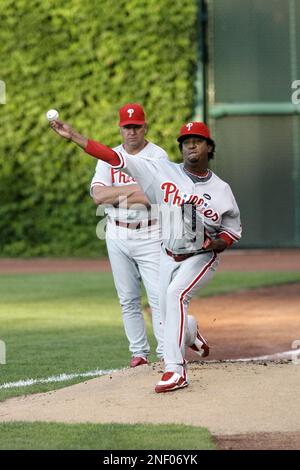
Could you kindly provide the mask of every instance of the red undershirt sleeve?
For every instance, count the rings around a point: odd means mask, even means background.
[[[108,147],[98,142],[92,140],[88,140],[87,146],[84,148],[85,152],[92,156],[105,162],[114,167],[124,167],[124,162],[120,154],[116,153],[115,151]]]

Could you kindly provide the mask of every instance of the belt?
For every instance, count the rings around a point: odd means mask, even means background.
[[[169,250],[165,248],[166,253],[171,257],[177,262],[179,262],[191,257],[200,253],[198,250],[198,252],[194,252],[186,254],[175,254],[170,251]]]
[[[148,219],[147,221],[133,222],[125,222],[115,219],[109,218],[109,220],[113,222],[118,226],[120,226],[129,229],[137,230],[143,227],[148,227],[157,224],[158,220],[159,219]]]

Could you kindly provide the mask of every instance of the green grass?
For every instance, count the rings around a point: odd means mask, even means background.
[[[119,306],[116,297],[111,275],[106,273],[96,274],[83,273],[70,274],[0,276],[0,315],[1,323],[0,338],[6,343],[7,353],[7,364],[0,366],[0,384],[27,378],[41,378],[64,373],[78,373],[98,369],[112,369],[127,366],[129,357],[127,342],[123,330]],[[63,382],[16,389],[0,390],[0,399],[21,394],[47,390],[63,387]],[[84,379],[77,379],[72,382],[78,382]]]
[[[48,449],[55,450],[67,449],[72,450],[87,450],[98,449],[103,450],[150,449],[159,450],[184,449],[211,450],[215,449],[210,433],[205,429],[198,427],[179,425],[162,425],[140,424],[136,425],[114,424],[72,424],[50,423],[18,423],[0,423],[0,450],[35,450],[39,449],[44,450]]]
[[[256,272],[258,273],[248,272],[243,273],[239,272],[227,272],[225,273],[217,273],[210,283],[201,290],[198,294],[200,297],[206,296],[219,295],[237,291],[241,291],[261,287],[269,287],[281,284],[300,282],[300,272]]]

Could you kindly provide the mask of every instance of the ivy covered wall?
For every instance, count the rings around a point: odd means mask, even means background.
[[[97,239],[95,230],[97,222],[96,209],[89,195],[89,186],[96,162],[73,144],[66,143],[51,131],[45,118],[45,112],[50,108],[58,109],[61,117],[84,134],[112,146],[119,144],[118,109],[128,101],[138,101],[144,106],[150,126],[148,138],[165,148],[173,159],[178,157],[176,138],[180,125],[192,117],[196,68],[197,33],[196,28],[197,0],[1,0],[0,19],[0,79],[6,84],[6,104],[0,104],[0,256],[94,256],[105,250],[104,243]]]

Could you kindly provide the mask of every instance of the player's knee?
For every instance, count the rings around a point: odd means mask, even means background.
[[[166,294],[167,300],[167,304],[169,300],[179,299],[182,294],[182,291],[177,287],[170,284],[168,287]]]
[[[122,314],[125,315],[136,313],[140,313],[141,312],[141,308],[140,299],[126,299],[124,300],[120,300],[121,310],[122,308]]]

